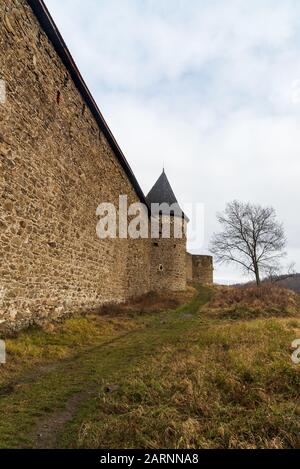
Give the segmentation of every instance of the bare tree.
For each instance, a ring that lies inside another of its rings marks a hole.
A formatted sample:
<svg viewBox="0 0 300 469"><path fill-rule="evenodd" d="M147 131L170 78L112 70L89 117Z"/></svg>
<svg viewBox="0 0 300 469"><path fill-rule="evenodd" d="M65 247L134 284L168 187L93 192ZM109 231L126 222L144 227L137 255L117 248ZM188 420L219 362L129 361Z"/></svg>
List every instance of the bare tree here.
<svg viewBox="0 0 300 469"><path fill-rule="evenodd" d="M214 255L217 262L224 263L228 263L233 262L238 264L248 273L254 273L257 285L259 286L261 282L261 274L269 272L273 268L278 267L281 258L285 255L284 250L286 243L283 226L276 219L276 213L274 209L270 207L264 208L259 205L241 203L237 200L227 204L224 213L218 213L217 218L223 229L221 233L214 233L210 249Z"/></svg>

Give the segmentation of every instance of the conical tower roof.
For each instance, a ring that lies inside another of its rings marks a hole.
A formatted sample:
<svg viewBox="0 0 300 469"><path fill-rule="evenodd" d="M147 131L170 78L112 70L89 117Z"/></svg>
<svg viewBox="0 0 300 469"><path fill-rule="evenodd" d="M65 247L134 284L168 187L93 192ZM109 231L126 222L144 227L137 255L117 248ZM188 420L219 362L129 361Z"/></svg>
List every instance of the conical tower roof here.
<svg viewBox="0 0 300 469"><path fill-rule="evenodd" d="M178 203L177 199L174 193L164 170L146 197L147 203L151 209L151 204L161 204L165 203L172 207L172 211L175 216L183 216L187 218L184 214ZM169 215L171 213L167 210L162 209L160 213ZM155 214L155 211L152 210L152 214Z"/></svg>

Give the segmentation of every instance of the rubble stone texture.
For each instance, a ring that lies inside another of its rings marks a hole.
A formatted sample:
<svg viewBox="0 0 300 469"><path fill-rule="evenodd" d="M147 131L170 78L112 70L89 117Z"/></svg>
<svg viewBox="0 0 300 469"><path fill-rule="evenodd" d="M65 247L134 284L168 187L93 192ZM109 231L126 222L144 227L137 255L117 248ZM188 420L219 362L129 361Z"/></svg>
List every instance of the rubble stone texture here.
<svg viewBox="0 0 300 469"><path fill-rule="evenodd" d="M192 271L193 281L205 284L213 284L213 260L212 256L208 256L200 255L202 256L192 255Z"/></svg>
<svg viewBox="0 0 300 469"><path fill-rule="evenodd" d="M122 302L158 288L184 289L186 285L186 240L159 240L161 244L157 250L150 239L99 239L96 234L96 208L100 202L110 202L118 206L120 194L128 195L128 204L139 201L137 194L113 151L50 41L47 37L26 0L0 0L0 79L6 83L6 100L0 104L0 320L18 329L41 320L55 320L65 315L82 312L106 303ZM163 271L158 267L163 263Z"/></svg>

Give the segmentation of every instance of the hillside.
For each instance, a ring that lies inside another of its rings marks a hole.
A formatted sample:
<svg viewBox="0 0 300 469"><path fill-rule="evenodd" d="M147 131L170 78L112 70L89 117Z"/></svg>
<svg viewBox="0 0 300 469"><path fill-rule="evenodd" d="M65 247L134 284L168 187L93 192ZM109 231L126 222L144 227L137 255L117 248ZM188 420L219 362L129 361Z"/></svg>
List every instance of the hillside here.
<svg viewBox="0 0 300 469"><path fill-rule="evenodd" d="M296 292L300 294L300 275L298 272L287 279L286 279L283 278L279 279L277 283L281 286L285 288L287 288Z"/></svg>
<svg viewBox="0 0 300 469"><path fill-rule="evenodd" d="M283 275L278 277L278 279L273 283L278 286L287 289L291 290L299 294L300 294L300 274L298 273L296 274L291 274L287 279L285 275ZM246 283L242 283L234 285L236 287L244 287L250 285L255 285L255 282L250 282ZM264 279L262 283L270 283L269 281L265 280Z"/></svg>
<svg viewBox="0 0 300 469"><path fill-rule="evenodd" d="M272 317L297 316L300 310L300 298L298 294L290 290L283 288L277 284L264 283L259 289L251 283L239 288L220 286L214 287L214 294L212 299L206 307L207 312L216 316L231 319L248 319L262 317Z"/></svg>
<svg viewBox="0 0 300 469"><path fill-rule="evenodd" d="M43 330L35 328L7 341L8 363L1 368L0 396L0 413L6 417L0 421L0 447L122 448L300 448L300 405L299 394L300 380L299 365L291 363L291 342L300 336L300 314L298 296L285 291L265 291L258 300L251 289L246 289L236 298L236 288L208 288L200 286L175 300L146 298L142 301L120 308L106 308L105 315L93 314L71 319Z"/></svg>

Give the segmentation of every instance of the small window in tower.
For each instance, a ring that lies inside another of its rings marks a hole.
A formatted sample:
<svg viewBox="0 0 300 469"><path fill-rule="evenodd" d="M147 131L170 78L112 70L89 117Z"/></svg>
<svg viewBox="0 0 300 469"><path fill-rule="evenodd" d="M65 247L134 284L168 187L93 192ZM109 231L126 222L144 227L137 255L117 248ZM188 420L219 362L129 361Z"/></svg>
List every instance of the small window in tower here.
<svg viewBox="0 0 300 469"><path fill-rule="evenodd" d="M58 89L56 99L58 106L60 104L61 94L59 90Z"/></svg>
<svg viewBox="0 0 300 469"><path fill-rule="evenodd" d="M153 244L156 248L157 247L159 246L158 242L154 242Z"/></svg>
<svg viewBox="0 0 300 469"><path fill-rule="evenodd" d="M162 264L159 264L158 269L160 272L163 272L164 269Z"/></svg>

